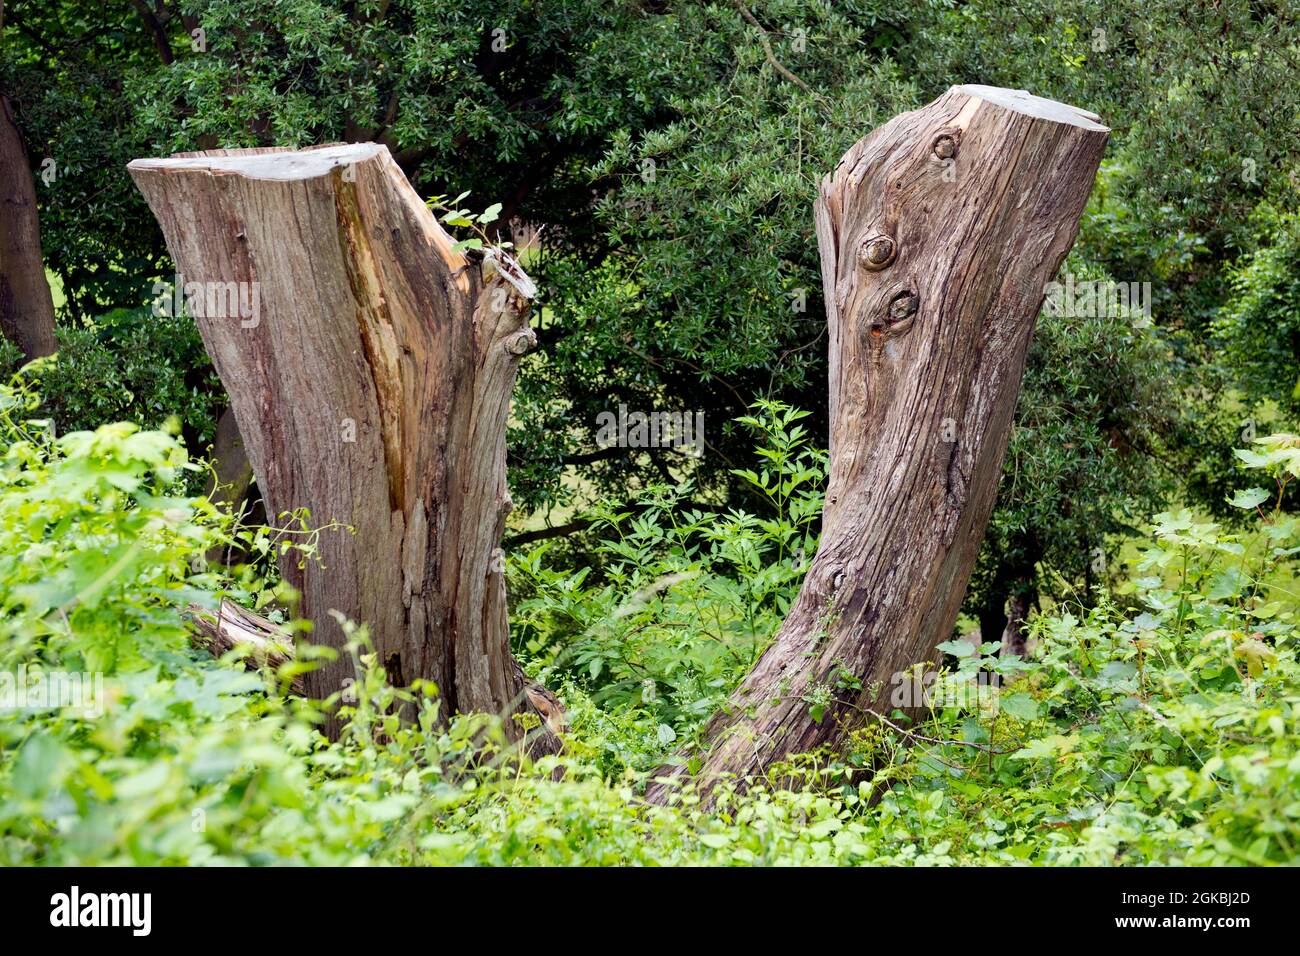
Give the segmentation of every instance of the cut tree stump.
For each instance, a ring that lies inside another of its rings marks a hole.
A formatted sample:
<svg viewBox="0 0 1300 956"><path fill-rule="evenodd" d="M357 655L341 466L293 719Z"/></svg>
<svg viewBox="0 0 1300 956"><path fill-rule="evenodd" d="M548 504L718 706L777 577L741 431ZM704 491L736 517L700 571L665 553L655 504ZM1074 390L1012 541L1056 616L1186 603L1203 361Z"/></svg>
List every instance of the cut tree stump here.
<svg viewBox="0 0 1300 956"><path fill-rule="evenodd" d="M708 726L700 783L707 789L722 775L758 776L783 758L841 741L847 733L892 710L903 673L935 657L936 645L950 636L993 504L1032 330L1046 291L1073 242L1109 134L1096 115L1024 92L959 85L920 110L897 116L852 147L821 185L815 216L829 329L830 471L819 549L786 620L740 688ZM662 800L667 788L655 784L649 797ZM682 775L680 766L660 775Z"/></svg>
<svg viewBox="0 0 1300 956"><path fill-rule="evenodd" d="M314 528L338 522L354 530L325 530L317 542L319 560L302 563L292 552L280 558L281 573L301 593L300 614L314 623L312 641L341 648L345 637L331 610L367 626L380 660L399 686L420 678L438 684L444 712L499 713L512 740L523 737L518 713L535 713L542 726L528 740L533 753L559 748L509 648L500 535L511 504L505 477L505 426L518 362L537 340L525 319L536 287L511 258L496 249L468 258L459 251L381 144L354 144L302 150L226 150L133 161L128 168L161 226L207 349L230 398L235 419L271 518L306 507ZM316 698L342 691L355 673L345 655L308 675L305 690Z"/></svg>

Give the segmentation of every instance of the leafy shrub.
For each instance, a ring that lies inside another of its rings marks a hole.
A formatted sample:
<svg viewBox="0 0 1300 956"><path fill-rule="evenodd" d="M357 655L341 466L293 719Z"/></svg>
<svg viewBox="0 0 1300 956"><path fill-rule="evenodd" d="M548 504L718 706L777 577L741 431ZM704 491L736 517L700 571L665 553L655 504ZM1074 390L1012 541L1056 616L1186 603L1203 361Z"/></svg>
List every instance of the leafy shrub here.
<svg viewBox="0 0 1300 956"><path fill-rule="evenodd" d="M603 537L594 550L597 574L589 566L568 574L546 566L546 544L512 558L515 592L522 595L513 613L514 637L522 654L536 661L545 680L561 677L586 690L602 708L649 721L653 731L649 762L692 735L720 705L782 622L815 547L826 465L825 452L812 448L800 420L806 415L777 402L759 402L753 414L737 420L759 436L761 469L734 472L766 502L771 517L759 517L741 510L709 511L688 504L692 485L654 486L642 497L637 511L597 511L597 527Z"/></svg>
<svg viewBox="0 0 1300 956"><path fill-rule="evenodd" d="M982 546L965 607L984 624L984 639L998 639L1006 622L1003 606L1013 593L1058 598L1070 593L1089 595L1089 585L1102 579L1118 537L1130 533L1154 510L1173 483L1167 467L1159 467L1181 409L1168 400L1171 360L1164 334L1137 314L1080 316L1049 309L1040 314L1030 348L994 510ZM1110 280L1098 267L1071 255L1065 269L1078 284Z"/></svg>
<svg viewBox="0 0 1300 956"><path fill-rule="evenodd" d="M1215 323L1219 341L1227 349L1231 367L1238 371L1243 391L1252 405L1271 401L1294 417L1300 410L1300 310L1300 214L1283 214L1265 205L1254 217L1258 232L1267 238L1262 246L1237 263L1229 275L1233 294Z"/></svg>
<svg viewBox="0 0 1300 956"><path fill-rule="evenodd" d="M59 433L95 428L106 422L133 421L154 427L175 416L190 447L201 448L214 439L216 419L226 397L191 318L187 316L154 315L148 310L119 309L97 318L89 328L59 328L59 353L28 368L27 377L38 383L45 415L52 419ZM0 367L17 372L18 355Z"/></svg>

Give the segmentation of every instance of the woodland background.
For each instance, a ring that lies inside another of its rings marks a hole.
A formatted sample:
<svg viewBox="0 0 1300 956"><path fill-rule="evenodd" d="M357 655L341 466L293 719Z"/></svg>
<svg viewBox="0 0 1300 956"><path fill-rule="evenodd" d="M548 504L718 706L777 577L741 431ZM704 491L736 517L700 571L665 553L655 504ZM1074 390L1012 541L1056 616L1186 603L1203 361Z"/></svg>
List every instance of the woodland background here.
<svg viewBox="0 0 1300 956"><path fill-rule="evenodd" d="M688 3L587 0L449 4L436 0L139 0L119 4L9 0L0 29L0 84L38 204L42 271L49 276L59 355L24 370L21 349L5 342L0 517L0 657L9 671L26 664L106 672L113 704L98 718L30 709L0 716L0 860L7 862L805 862L1270 863L1294 861L1300 842L1300 669L1295 656L1295 479L1300 470L1300 116L1295 109L1300 12L1292 2L1129 0ZM484 757L484 718L439 722L434 688L389 688L355 632L360 696L339 742L317 736L317 705L281 693L310 655L268 677L191 648L181 610L225 595L290 621L292 604L270 560L285 545L311 557L314 527L209 499L203 469L227 401L190 319L149 308L173 270L155 222L124 170L131 159L193 149L371 140L386 144L419 193L502 207L493 229L518 245L541 294L533 318L541 347L522 366L509 433L509 475L517 513L507 533L515 652L570 708L567 752L534 765ZM825 323L811 210L817 180L869 129L965 81L1023 89L1097 112L1114 132L1067 271L1078 281L1150 282L1153 314L1040 315L994 514L958 630L945 650L955 686L981 670L1009 680L997 699L935 708L928 723L877 726L846 752L814 754L706 811L688 791L666 808L639 804L647 774L689 743L777 628L816 542L826 425ZM704 455L598 447L597 416L619 407L704 412ZM1010 661L996 654L1011 606L1029 609L1030 658ZM414 697L426 717L401 727L387 715L395 695ZM216 548L241 560L203 561Z"/></svg>

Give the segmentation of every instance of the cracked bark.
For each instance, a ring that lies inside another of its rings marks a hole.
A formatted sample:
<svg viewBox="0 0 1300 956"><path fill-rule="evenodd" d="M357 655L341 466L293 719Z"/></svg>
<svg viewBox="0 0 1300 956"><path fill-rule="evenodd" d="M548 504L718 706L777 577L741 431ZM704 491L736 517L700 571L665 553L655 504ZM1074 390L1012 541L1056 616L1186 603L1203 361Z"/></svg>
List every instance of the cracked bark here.
<svg viewBox="0 0 1300 956"><path fill-rule="evenodd" d="M382 145L362 144L301 150L221 150L134 161L127 167L157 218L183 280L228 295L191 297L189 306L226 391L269 515L306 507L314 527L337 521L354 528L321 535L318 561L300 567L292 554L281 558L283 576L301 593L300 614L314 623L313 642L341 647L344 637L330 609L368 626L380 660L396 680L429 679L439 686L445 711L499 713L512 740L522 736L516 713L546 714L509 651L504 578L499 541L511 503L505 477L505 424L519 358L536 342L526 316L536 288L512 259L492 250L480 262L462 256ZM353 674L350 663L341 659L307 675L306 691L317 698L340 690ZM554 751L559 741L543 727L528 740L533 752ZM257 315L232 307L232 288L249 304L256 288Z"/></svg>
<svg viewBox="0 0 1300 956"><path fill-rule="evenodd" d="M877 714L891 711L898 674L935 657L935 647L951 634L994 499L1030 338L1045 290L1073 243L1109 133L1094 114L1016 91L965 85L953 88L923 109L897 116L853 146L822 184L814 211L829 324L830 472L820 547L788 616L749 676L708 726L700 782L707 789L723 774L758 775L788 756L836 743ZM811 714L814 700L827 705L819 721ZM667 788L656 783L648 796L661 800ZM685 773L676 766L660 772L667 778Z"/></svg>

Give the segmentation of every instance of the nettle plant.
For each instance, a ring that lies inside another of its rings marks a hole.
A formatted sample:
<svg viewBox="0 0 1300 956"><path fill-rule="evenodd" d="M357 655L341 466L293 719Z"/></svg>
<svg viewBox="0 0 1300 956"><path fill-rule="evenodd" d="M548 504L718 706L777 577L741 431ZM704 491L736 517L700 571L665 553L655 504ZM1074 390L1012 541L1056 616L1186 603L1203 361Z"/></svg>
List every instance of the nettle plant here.
<svg viewBox="0 0 1300 956"><path fill-rule="evenodd" d="M760 467L733 472L760 494L770 507L763 517L738 509L709 509L689 504L692 483L650 486L632 509L596 508L594 527L601 538L594 550L594 566L566 572L548 565L546 543L510 558L512 592L520 597L512 613L512 632L519 652L534 662L546 681L567 681L586 692L602 709L637 715L646 725L645 758L649 762L693 735L753 663L785 615L814 552L826 473L826 453L813 447L799 420L807 415L775 401L763 401L739 421L758 435Z"/></svg>
<svg viewBox="0 0 1300 956"><path fill-rule="evenodd" d="M892 846L893 860L1049 863L1263 864L1293 861L1300 850L1300 663L1296 662L1294 557L1300 550L1300 522L1280 509L1287 486L1300 475L1300 437L1273 434L1236 453L1243 465L1270 478L1272 486L1240 492L1231 503L1258 518L1249 532L1230 532L1185 510L1156 515L1147 547L1133 560L1132 579L1118 587L1127 609L1100 587L1087 603L1063 603L1031 621L1031 659L1003 659L996 644L953 640L940 647L959 661L928 686L930 706L920 712L896 710L859 733L846 753L807 756L782 769L789 779L836 796L840 807L833 829L836 841L865 842L871 855Z"/></svg>
<svg viewBox="0 0 1300 956"><path fill-rule="evenodd" d="M1300 474L1300 440L1290 434L1257 439L1255 449L1236 452L1242 463L1271 477L1274 487L1239 492L1231 504L1255 512L1259 522L1250 533L1230 533L1186 510L1156 516L1150 544L1136 561L1136 576L1123 587L1142 608L1126 614L1102 591L1088 610L1066 606L1036 618L1030 629L1037 646L1035 658L1018 669L1023 677L977 707L931 713L931 726L917 731L950 741L893 773L909 785L892 789L881 804L887 814L916 808L915 788L922 779L945 792L956 812L982 825L972 830L951 814L945 827L995 857L1053 863L1088 862L1263 863L1293 860L1300 845L1300 670L1296 660L1293 558L1300 549L1300 523L1279 509L1286 486Z"/></svg>
<svg viewBox="0 0 1300 956"><path fill-rule="evenodd" d="M208 500L183 495L181 477L199 467L191 463L177 435L179 425L173 418L161 430L145 431L123 422L57 437L49 420L35 418L41 400L28 386L0 387L0 659L9 669L32 658L49 665L91 671L139 668L188 646L175 609L194 599L217 579L191 563L195 554L220 543L229 528Z"/></svg>

